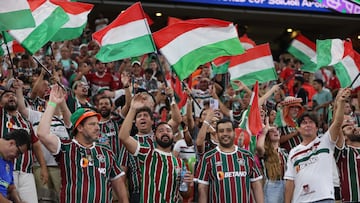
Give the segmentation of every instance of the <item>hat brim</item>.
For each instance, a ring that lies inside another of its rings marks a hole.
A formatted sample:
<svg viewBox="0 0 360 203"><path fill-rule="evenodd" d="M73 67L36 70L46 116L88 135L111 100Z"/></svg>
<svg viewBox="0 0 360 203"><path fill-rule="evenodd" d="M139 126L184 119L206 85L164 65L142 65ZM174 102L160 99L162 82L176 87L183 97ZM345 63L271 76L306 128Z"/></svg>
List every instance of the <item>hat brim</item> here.
<svg viewBox="0 0 360 203"><path fill-rule="evenodd" d="M75 124L74 128L76 128L84 119L89 117L96 116L99 121L101 119L101 115L100 114L93 111L89 111L87 112L86 112L79 117Z"/></svg>

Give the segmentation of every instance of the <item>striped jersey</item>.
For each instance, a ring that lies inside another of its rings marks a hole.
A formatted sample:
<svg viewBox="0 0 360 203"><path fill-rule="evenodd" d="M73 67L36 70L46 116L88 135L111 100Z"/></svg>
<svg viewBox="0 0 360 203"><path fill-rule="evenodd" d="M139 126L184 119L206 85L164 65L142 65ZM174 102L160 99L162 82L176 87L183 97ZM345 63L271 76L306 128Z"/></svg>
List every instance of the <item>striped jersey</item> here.
<svg viewBox="0 0 360 203"><path fill-rule="evenodd" d="M288 151L286 152L290 152L290 150L298 145L302 142L302 139L300 135L298 134L297 134L284 143L281 144L281 148L284 148ZM282 126L284 127L279 127L278 130L280 131L280 135L283 136L287 135L288 134L292 133L296 131L296 128L288 126Z"/></svg>
<svg viewBox="0 0 360 203"><path fill-rule="evenodd" d="M140 197L140 202L155 203L176 203L180 202L181 198L179 190L180 178L180 174L183 162L178 158L177 158L171 153L164 152L152 147L142 145L138 144L138 147L134 155L140 159L142 163L141 167L142 173L142 182Z"/></svg>
<svg viewBox="0 0 360 203"><path fill-rule="evenodd" d="M235 150L230 153L221 152L219 147L216 148L204 154L197 168L195 176L200 184L205 184L209 186L208 198L208 202L247 203L251 203L251 182L257 181L263 178L257 166L253 155L248 151L235 146Z"/></svg>
<svg viewBox="0 0 360 203"><path fill-rule="evenodd" d="M112 202L111 181L125 174L121 171L119 163L116 160L112 151L108 147L100 145L94 143L92 147L88 148L83 147L74 139L72 140L61 140L59 150L56 156L58 157L61 174L61 180L60 203L87 203Z"/></svg>
<svg viewBox="0 0 360 203"><path fill-rule="evenodd" d="M101 121L99 122L100 132L99 143L102 144L109 146L112 150L114 154L118 157L119 161L121 161L123 156L124 156L125 147L122 145L118 136L119 127L123 121L123 119L119 117L119 118L110 117L112 118L106 121ZM125 163L120 163L120 165L125 165Z"/></svg>
<svg viewBox="0 0 360 203"><path fill-rule="evenodd" d="M129 192L132 193L140 193L142 176L141 171L140 164L141 166L141 160L137 157L132 155L126 150L123 160L120 162L125 162L126 164L125 166L128 168L127 172L128 184ZM136 135L133 137L137 140L139 144L146 146L154 147L153 138L153 133L145 135Z"/></svg>
<svg viewBox="0 0 360 203"><path fill-rule="evenodd" d="M6 134L14 129L23 129L27 130L31 137L31 142L35 144L38 140L38 139L35 135L33 128L30 122L23 117L22 116L19 112L14 116L13 116L9 114L2 108L0 108L1 121L0 124L1 133L0 137L2 137ZM28 149L25 153L18 157L14 160L14 170L16 171L20 171L28 173L32 173L33 157L33 151Z"/></svg>
<svg viewBox="0 0 360 203"><path fill-rule="evenodd" d="M342 149L335 148L334 156L339 170L341 185L341 192L343 201L350 202L360 202L360 148L356 148L351 146L346 146Z"/></svg>
<svg viewBox="0 0 360 203"><path fill-rule="evenodd" d="M312 141L306 145L301 144L291 150L288 157L287 168L284 177L285 180L293 180L295 185L293 195L292 202L312 202L324 199L334 199L333 170L333 155L335 146L335 142L332 141L328 130L321 138L317 137Z"/></svg>

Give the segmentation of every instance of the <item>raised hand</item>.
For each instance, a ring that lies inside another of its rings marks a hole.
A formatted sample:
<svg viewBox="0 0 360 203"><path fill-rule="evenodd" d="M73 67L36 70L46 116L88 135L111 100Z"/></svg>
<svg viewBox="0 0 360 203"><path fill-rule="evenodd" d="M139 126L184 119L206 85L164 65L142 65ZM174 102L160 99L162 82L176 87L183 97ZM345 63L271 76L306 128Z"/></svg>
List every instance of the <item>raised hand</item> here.
<svg viewBox="0 0 360 203"><path fill-rule="evenodd" d="M57 104L59 104L65 100L65 97L66 95L63 89L56 84L52 86L50 94L49 101L53 102Z"/></svg>

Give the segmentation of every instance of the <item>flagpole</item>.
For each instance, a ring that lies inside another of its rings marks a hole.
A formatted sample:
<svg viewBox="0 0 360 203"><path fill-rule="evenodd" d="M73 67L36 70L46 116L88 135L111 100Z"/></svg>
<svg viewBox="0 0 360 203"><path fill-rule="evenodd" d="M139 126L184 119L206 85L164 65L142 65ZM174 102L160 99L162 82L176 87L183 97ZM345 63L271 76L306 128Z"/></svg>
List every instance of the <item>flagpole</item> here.
<svg viewBox="0 0 360 203"><path fill-rule="evenodd" d="M51 77L52 75L52 74L39 60L35 57L32 58L47 72L47 75L48 73ZM57 84L66 92L67 91L65 87L58 81L57 80Z"/></svg>
<svg viewBox="0 0 360 203"><path fill-rule="evenodd" d="M10 62L11 68L7 68L10 69L12 69L12 71L14 67L13 61L11 57L10 51L8 46L7 43L5 36L5 31L2 31L2 34L5 45L8 53L8 55ZM14 75L14 71L13 71L13 75Z"/></svg>
<svg viewBox="0 0 360 203"><path fill-rule="evenodd" d="M360 71L349 86L350 89L359 77L360 75Z"/></svg>
<svg viewBox="0 0 360 203"><path fill-rule="evenodd" d="M202 110L202 108L198 102L190 92L190 96L198 107L199 107L200 110ZM183 80L182 82L181 80L182 85L186 88L189 89Z"/></svg>

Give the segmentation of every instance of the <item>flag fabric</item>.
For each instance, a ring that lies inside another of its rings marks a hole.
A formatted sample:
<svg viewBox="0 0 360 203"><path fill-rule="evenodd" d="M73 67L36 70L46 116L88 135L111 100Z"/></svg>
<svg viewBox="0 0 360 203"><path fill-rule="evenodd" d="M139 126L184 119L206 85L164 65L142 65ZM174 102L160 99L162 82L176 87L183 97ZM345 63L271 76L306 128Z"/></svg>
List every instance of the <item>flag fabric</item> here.
<svg viewBox="0 0 360 203"><path fill-rule="evenodd" d="M8 30L35 27L35 21L30 9L30 7L27 1L25 0L3 0L1 1L0 2L0 31L4 31Z"/></svg>
<svg viewBox="0 0 360 203"><path fill-rule="evenodd" d="M276 116L274 122L274 123L278 128L286 126L286 124L285 120L283 116L283 113L282 108L278 108L276 112Z"/></svg>
<svg viewBox="0 0 360 203"><path fill-rule="evenodd" d="M30 7L35 20L36 27L32 28L28 28L15 30L10 30L9 34L16 40L31 54L33 54L37 51L51 39L57 32L69 19L69 18L65 12L61 7L56 5L50 1L40 0L34 0L29 2Z"/></svg>
<svg viewBox="0 0 360 203"><path fill-rule="evenodd" d="M6 32L4 31L1 33L2 35L1 43L0 56L3 56L4 54L8 54L7 47L9 48L10 54L15 53L24 53L25 51L25 49L16 41Z"/></svg>
<svg viewBox="0 0 360 203"><path fill-rule="evenodd" d="M59 1L51 1L55 4L63 8L69 17L69 21L63 25L57 33L52 37L51 41L62 41L74 39L80 37L83 31L86 26L88 18L88 14L90 13L93 8L93 5L91 4L77 2Z"/></svg>
<svg viewBox="0 0 360 203"><path fill-rule="evenodd" d="M240 125L239 123L239 127L247 131L250 136L250 146L249 148L250 152L254 153L256 148L256 137L258 134L262 129L262 124L258 100L258 87L259 89L258 81L256 81L248 108L247 109L243 114L245 114L242 119Z"/></svg>
<svg viewBox="0 0 360 203"><path fill-rule="evenodd" d="M360 56L359 54L355 52L355 56L348 55L345 57L338 63L333 66L336 72L336 76L337 76L340 82L341 87L349 87L353 81L360 73ZM356 87L360 86L360 80L358 79L357 79L352 86L352 88L356 88Z"/></svg>
<svg viewBox="0 0 360 203"><path fill-rule="evenodd" d="M239 38L240 41L245 50L247 50L255 47L256 45L256 43L251 39L246 35L248 34L245 34Z"/></svg>
<svg viewBox="0 0 360 203"><path fill-rule="evenodd" d="M243 53L244 49L240 43L237 34L236 27L230 22L215 19L206 18L186 20L168 26L152 34L156 45L160 51L166 58L180 79L181 80L185 79L201 65L211 61L218 57L236 55Z"/></svg>
<svg viewBox="0 0 360 203"><path fill-rule="evenodd" d="M184 20L178 18L172 17L168 17L168 24L166 25L170 25L175 24L182 21Z"/></svg>
<svg viewBox="0 0 360 203"><path fill-rule="evenodd" d="M348 54L350 46L346 46L344 41L340 39L328 39L324 40L317 40L316 43L316 63L318 68L320 68L326 66L331 66L336 64L342 60L344 56Z"/></svg>
<svg viewBox="0 0 360 203"><path fill-rule="evenodd" d="M254 85L255 81L259 81L260 83L269 81L273 80L277 80L278 75L277 74L274 66L274 62L272 56L269 44L259 45L253 48L248 50L243 54L231 57L231 61L228 70L230 74L230 80L238 80L242 81L246 85Z"/></svg>
<svg viewBox="0 0 360 203"><path fill-rule="evenodd" d="M289 49L288 47L288 52L301 61L305 64L306 64L312 61L310 60L316 56L316 44L301 34L300 34L295 37L295 38L291 43Z"/></svg>
<svg viewBox="0 0 360 203"><path fill-rule="evenodd" d="M95 32L92 36L95 41L97 41L100 46L100 50L96 56L97 59L103 62L109 62L131 57L139 56L148 53L156 51L152 38L151 33L146 16L141 6L140 2L137 2L123 12L110 24L106 27L97 32Z"/></svg>
<svg viewBox="0 0 360 203"><path fill-rule="evenodd" d="M301 61L302 61L303 65L301 68L302 71L305 71L313 73L317 71L318 69L317 65L311 60L315 58L316 58L316 44L309 39L304 36L304 35L300 34L295 37L295 38L291 43L289 49L288 47L288 52Z"/></svg>
<svg viewBox="0 0 360 203"><path fill-rule="evenodd" d="M230 63L231 56L223 56L215 59L211 62L212 73L215 74L224 74L228 72L229 65Z"/></svg>

